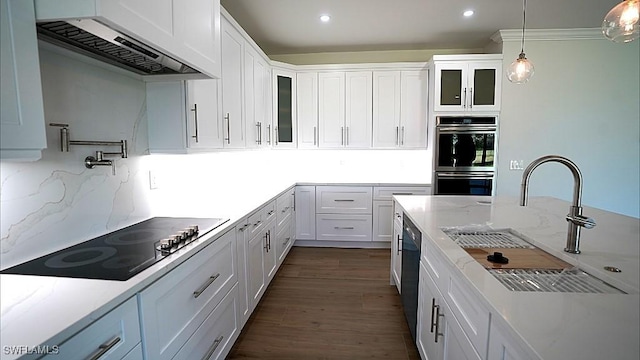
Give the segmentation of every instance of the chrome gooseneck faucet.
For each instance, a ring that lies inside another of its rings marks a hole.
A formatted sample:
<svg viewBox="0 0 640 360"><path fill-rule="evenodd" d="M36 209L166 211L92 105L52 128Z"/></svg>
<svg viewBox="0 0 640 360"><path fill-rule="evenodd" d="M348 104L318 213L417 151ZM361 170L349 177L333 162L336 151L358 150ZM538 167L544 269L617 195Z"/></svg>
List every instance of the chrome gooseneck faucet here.
<svg viewBox="0 0 640 360"><path fill-rule="evenodd" d="M570 160L564 157L556 155L548 155L539 158L530 163L524 171L521 184L520 203L521 206L526 206L528 199L528 188L530 177L533 171L540 165L547 162L557 162L562 164L569 168L573 175L574 179L573 201L566 219L569 223L568 229L566 246L564 251L570 253L579 254L580 228L584 227L588 229L594 228L596 224L593 219L586 217L582 215L581 199L582 187L582 175L577 165Z"/></svg>

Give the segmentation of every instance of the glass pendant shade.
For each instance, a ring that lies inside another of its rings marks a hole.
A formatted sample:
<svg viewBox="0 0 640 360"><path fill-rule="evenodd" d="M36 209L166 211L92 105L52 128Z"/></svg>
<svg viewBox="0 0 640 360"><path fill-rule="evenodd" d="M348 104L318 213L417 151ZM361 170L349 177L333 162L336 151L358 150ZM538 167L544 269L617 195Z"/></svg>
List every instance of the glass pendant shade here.
<svg viewBox="0 0 640 360"><path fill-rule="evenodd" d="M507 70L507 77L510 82L518 84L523 84L529 81L529 79L533 76L534 72L534 67L532 63L528 60L522 51L519 56L515 61L511 63Z"/></svg>
<svg viewBox="0 0 640 360"><path fill-rule="evenodd" d="M614 42L619 43L625 43L630 42L640 37L640 25L639 21L640 17L640 0L625 0L616 6L606 15L602 25L602 31L605 37Z"/></svg>

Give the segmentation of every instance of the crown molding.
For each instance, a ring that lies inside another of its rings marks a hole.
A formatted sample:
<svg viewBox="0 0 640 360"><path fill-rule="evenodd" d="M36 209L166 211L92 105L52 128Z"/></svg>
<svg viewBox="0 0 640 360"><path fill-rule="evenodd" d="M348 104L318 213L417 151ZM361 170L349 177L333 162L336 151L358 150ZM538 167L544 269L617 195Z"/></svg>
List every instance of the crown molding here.
<svg viewBox="0 0 640 360"><path fill-rule="evenodd" d="M600 28L578 28L574 29L525 29L525 39L528 41L555 41L578 40L602 40L604 37ZM491 40L497 43L512 41L520 41L522 36L522 30L509 29L507 30L499 30L491 36Z"/></svg>

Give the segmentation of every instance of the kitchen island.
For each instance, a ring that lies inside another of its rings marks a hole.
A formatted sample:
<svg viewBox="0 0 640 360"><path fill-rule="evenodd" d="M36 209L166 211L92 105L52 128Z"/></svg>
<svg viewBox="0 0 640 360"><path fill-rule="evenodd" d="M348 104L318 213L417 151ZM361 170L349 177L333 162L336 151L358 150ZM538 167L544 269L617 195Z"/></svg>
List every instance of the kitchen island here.
<svg viewBox="0 0 640 360"><path fill-rule="evenodd" d="M500 359L507 358L559 359L638 359L640 354L640 297L639 293L640 223L638 219L586 207L583 214L596 220L597 226L590 230L582 229L580 255L564 253L567 228L566 216L570 203L552 198L532 198L526 207L519 206L517 198L498 198L455 196L395 196L396 212L402 212L419 228L423 235L421 261L426 267L434 260L442 266L435 272L449 273L450 277L439 281L433 271L426 277L433 279L453 310L460 305L462 310L451 311L463 329L468 342L472 343L478 358ZM610 294L531 292L510 291L442 231L443 227L464 227L479 229L510 229L533 245L602 280L625 293ZM471 311L456 302L455 291L468 293L474 304ZM613 266L623 271L617 273L605 271L604 266ZM429 332L428 307L422 324ZM420 281L422 287L425 273L421 272Z"/></svg>

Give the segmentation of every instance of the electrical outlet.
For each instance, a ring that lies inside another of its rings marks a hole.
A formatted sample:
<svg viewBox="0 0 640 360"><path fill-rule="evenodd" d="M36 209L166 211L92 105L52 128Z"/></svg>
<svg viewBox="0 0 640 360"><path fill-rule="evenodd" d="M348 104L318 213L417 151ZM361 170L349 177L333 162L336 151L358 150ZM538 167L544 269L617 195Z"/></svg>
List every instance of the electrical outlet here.
<svg viewBox="0 0 640 360"><path fill-rule="evenodd" d="M158 189L158 187L157 174L153 171L149 171L149 180L150 188L151 190Z"/></svg>
<svg viewBox="0 0 640 360"><path fill-rule="evenodd" d="M509 170L522 170L524 169L523 164L523 160L510 160Z"/></svg>

